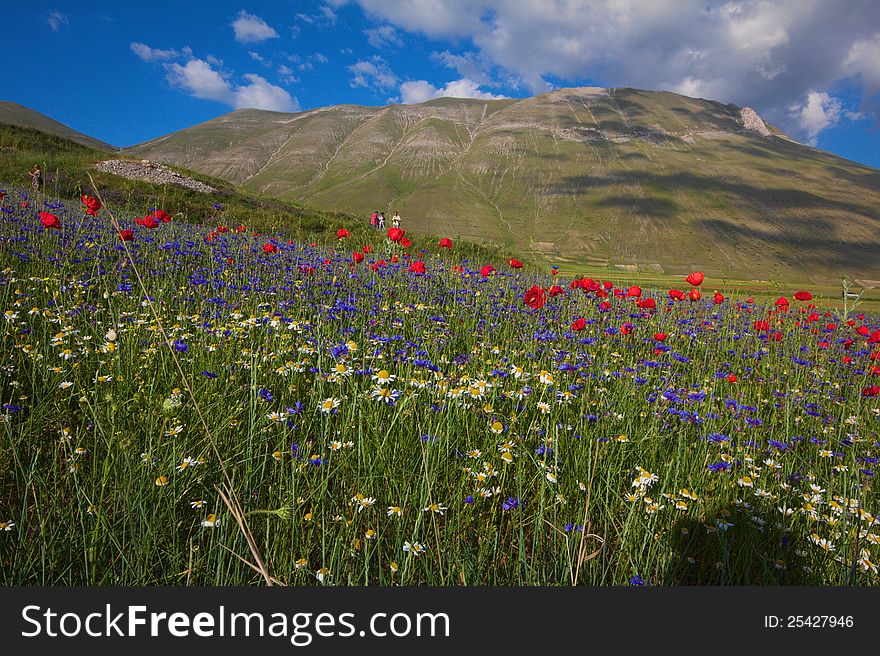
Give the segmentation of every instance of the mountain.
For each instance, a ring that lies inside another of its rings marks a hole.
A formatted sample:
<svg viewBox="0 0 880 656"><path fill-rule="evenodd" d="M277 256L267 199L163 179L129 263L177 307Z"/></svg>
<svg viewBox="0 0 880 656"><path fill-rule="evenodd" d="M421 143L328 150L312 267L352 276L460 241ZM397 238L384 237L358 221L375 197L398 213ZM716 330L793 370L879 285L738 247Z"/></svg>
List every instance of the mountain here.
<svg viewBox="0 0 880 656"><path fill-rule="evenodd" d="M41 113L16 103L7 101L0 101L0 124L4 124L33 129L49 134L64 138L89 148L101 151L117 151L115 147L76 131L61 123Z"/></svg>
<svg viewBox="0 0 880 656"><path fill-rule="evenodd" d="M794 141L746 108L665 92L590 87L559 90L525 99L489 100L443 98L416 105L373 107L342 105L290 114L244 109L126 150L129 154L181 166L237 183L257 192L367 217L374 209L400 210L405 227L414 231L493 242L573 267L591 265L677 274L699 265L710 275L766 279L795 276L837 280L841 275L880 280L880 172Z"/></svg>

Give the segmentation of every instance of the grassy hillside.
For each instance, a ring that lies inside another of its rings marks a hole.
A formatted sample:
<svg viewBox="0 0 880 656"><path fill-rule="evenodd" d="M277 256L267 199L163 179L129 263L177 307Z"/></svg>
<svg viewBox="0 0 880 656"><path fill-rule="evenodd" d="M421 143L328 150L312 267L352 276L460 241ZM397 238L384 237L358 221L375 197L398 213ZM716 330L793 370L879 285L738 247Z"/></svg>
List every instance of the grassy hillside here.
<svg viewBox="0 0 880 656"><path fill-rule="evenodd" d="M717 276L767 280L777 278L835 281L842 275L880 282L880 172L792 141L770 125L766 136L744 130L738 107L664 92L591 88L560 90L523 100L442 99L418 105L378 107L337 106L293 114L242 110L131 149L133 154L185 166L233 181L255 191L331 209L359 213L374 209L399 210L408 226L527 252L559 264L676 275L696 265Z"/></svg>
<svg viewBox="0 0 880 656"><path fill-rule="evenodd" d="M91 169L94 163L111 157L108 153L92 149L66 139L32 129L0 124L0 189L12 187L29 187L30 179L26 174L38 162L44 171L45 191L51 198L78 199L81 194L94 194L89 177L90 173L106 203L114 210L142 215L159 206L180 220L197 223L245 224L250 230L267 233L282 233L288 237L311 241L334 241L339 227L346 227L360 246L381 240L379 233L368 227L366 217L317 208L268 196L235 186L226 181L177 167L173 169L217 189L216 194L205 194L175 185L158 185L128 179ZM511 253L489 245L459 244L456 249L464 257L504 259ZM409 231L416 249L436 246L435 235Z"/></svg>
<svg viewBox="0 0 880 656"><path fill-rule="evenodd" d="M44 133L64 138L91 149L102 151L117 151L116 147L81 133L45 115L26 107L13 102L5 101L0 101L0 124L12 125L19 127L35 129Z"/></svg>

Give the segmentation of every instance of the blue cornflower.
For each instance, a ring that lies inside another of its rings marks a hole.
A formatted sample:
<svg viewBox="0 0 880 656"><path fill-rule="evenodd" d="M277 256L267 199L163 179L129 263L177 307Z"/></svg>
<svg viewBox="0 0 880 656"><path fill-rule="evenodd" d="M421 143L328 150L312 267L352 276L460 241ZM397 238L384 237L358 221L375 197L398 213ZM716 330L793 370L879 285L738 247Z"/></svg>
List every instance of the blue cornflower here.
<svg viewBox="0 0 880 656"><path fill-rule="evenodd" d="M630 578L629 583L632 586L642 586L647 585L645 581L640 575L636 574Z"/></svg>
<svg viewBox="0 0 880 656"><path fill-rule="evenodd" d="M217 374L211 372L207 370L204 370L203 373L204 376L210 379L213 379L217 377Z"/></svg>
<svg viewBox="0 0 880 656"><path fill-rule="evenodd" d="M502 509L506 511L519 508L520 503L519 499L511 496L506 499L502 504Z"/></svg>
<svg viewBox="0 0 880 656"><path fill-rule="evenodd" d="M173 341L173 345L176 351L181 353L185 353L189 350L189 346L186 343L179 339Z"/></svg>

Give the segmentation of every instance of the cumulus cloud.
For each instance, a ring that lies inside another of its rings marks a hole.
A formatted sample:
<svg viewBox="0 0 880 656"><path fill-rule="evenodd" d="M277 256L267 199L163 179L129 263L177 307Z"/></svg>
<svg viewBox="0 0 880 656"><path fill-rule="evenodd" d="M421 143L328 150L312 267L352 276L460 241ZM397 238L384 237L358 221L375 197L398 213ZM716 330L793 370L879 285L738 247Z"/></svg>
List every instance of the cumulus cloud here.
<svg viewBox="0 0 880 656"><path fill-rule="evenodd" d="M811 90L806 95L805 99L801 102L795 103L790 106L789 111L806 134L810 144L815 146L819 132L838 123L842 112L842 105L839 99L832 97L828 93Z"/></svg>
<svg viewBox="0 0 880 656"><path fill-rule="evenodd" d="M378 49L382 49L391 45L400 47L404 44L393 27L388 25L378 27L364 30L366 36L370 45Z"/></svg>
<svg viewBox="0 0 880 656"><path fill-rule="evenodd" d="M46 16L45 21L53 32L59 32L61 27L69 24L68 17L64 14L57 10L53 10Z"/></svg>
<svg viewBox="0 0 880 656"><path fill-rule="evenodd" d="M459 80L447 83L443 88L437 88L425 80L403 82L400 87L401 96L403 104L418 104L435 98L446 97L492 99L502 99L506 96L487 93L480 90L477 82L464 78Z"/></svg>
<svg viewBox="0 0 880 656"><path fill-rule="evenodd" d="M539 0L355 0L372 20L405 31L469 45L464 52L439 54L458 74L487 86L487 76L507 75L535 94L553 88L556 81L689 92L721 102L754 107L769 121L810 139L816 135L791 109L793 103L807 108L811 91L834 93L834 86L855 78L868 94L880 93L880 12L865 0L650 0L556 0L548 12L547 3Z"/></svg>
<svg viewBox="0 0 880 656"><path fill-rule="evenodd" d="M180 57L181 53L173 49L166 50L153 48L141 42L132 42L130 45L132 52L145 62L166 61Z"/></svg>
<svg viewBox="0 0 880 656"><path fill-rule="evenodd" d="M880 92L880 31L871 38L857 41L852 46L844 63L844 67L847 72L860 77L863 86L867 94L874 95Z"/></svg>
<svg viewBox="0 0 880 656"><path fill-rule="evenodd" d="M206 61L194 57L184 65L176 63L165 64L169 83L198 98L220 102L236 109L251 108L285 112L300 111L300 105L296 98L291 97L287 91L270 83L261 76L254 74L247 74L243 77L249 83L238 85L232 84L226 77L216 70Z"/></svg>
<svg viewBox="0 0 880 656"><path fill-rule="evenodd" d="M278 33L261 18L242 10L232 25L235 35L235 40L241 43L256 43L279 37Z"/></svg>
<svg viewBox="0 0 880 656"><path fill-rule="evenodd" d="M353 87L362 87L370 89L386 90L394 87L398 84L399 79L381 56L377 55L368 60L360 60L347 68L353 75L350 84Z"/></svg>

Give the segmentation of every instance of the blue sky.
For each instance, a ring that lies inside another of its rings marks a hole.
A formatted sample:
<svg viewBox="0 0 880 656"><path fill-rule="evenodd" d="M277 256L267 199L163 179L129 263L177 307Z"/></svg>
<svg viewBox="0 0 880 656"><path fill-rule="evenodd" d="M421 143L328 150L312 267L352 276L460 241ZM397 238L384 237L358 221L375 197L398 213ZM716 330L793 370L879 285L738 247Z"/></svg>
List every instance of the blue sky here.
<svg viewBox="0 0 880 656"><path fill-rule="evenodd" d="M47 4L11 3L6 6L0 52L0 99L19 102L91 136L119 146L133 145L201 122L244 106L292 112L343 103L370 105L422 101L442 95L466 97L524 97L561 87L587 85L667 90L753 108L792 137L853 160L880 168L880 13L870 0L654 0L648 4L639 0L285 0L257 3L221 1L202 3L156 1L149 3L51 1Z"/></svg>

